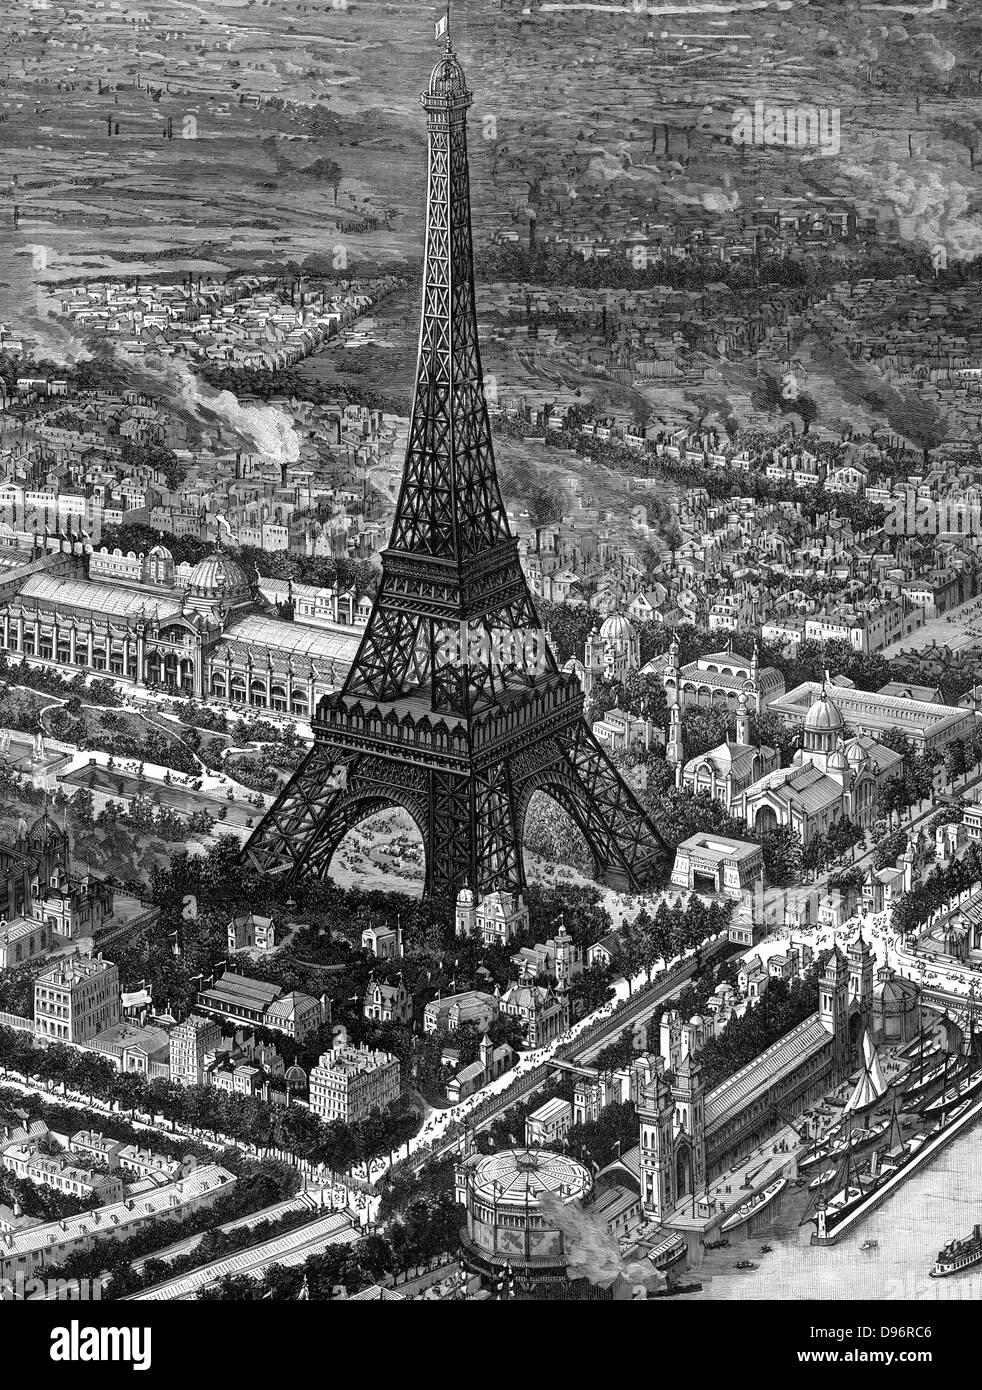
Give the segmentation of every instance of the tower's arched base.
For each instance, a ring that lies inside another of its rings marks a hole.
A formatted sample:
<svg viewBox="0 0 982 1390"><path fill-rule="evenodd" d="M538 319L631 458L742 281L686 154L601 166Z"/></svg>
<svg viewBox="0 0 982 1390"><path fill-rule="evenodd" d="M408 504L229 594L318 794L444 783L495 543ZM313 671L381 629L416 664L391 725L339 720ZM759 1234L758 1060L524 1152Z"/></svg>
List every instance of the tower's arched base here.
<svg viewBox="0 0 982 1390"><path fill-rule="evenodd" d="M651 880L666 853L663 841L581 717L576 696L568 704L568 717L558 728L540 729L534 717L521 728L522 737L482 758L448 738L443 747L430 730L402 728L406 750L386 748L384 736L373 740L373 751L356 750L365 716L360 707L352 719L343 697L335 697L327 729L248 842L244 854L251 867L271 875L326 877L335 851L348 831L376 809L399 805L411 815L422 836L426 861L425 890L428 895L453 895L466 884L483 893L496 887L524 891L522 832L529 803L536 791L546 791L573 817L591 850L599 877L618 889L635 890Z"/></svg>

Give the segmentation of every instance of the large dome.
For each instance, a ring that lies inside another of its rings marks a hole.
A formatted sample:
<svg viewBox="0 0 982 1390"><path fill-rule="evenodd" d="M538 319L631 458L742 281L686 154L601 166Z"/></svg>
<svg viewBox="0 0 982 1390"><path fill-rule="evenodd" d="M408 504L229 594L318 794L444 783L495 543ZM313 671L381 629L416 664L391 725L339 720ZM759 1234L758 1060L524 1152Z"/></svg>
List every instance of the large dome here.
<svg viewBox="0 0 982 1390"><path fill-rule="evenodd" d="M192 570L188 583L189 592L195 596L212 597L239 595L250 591L250 582L243 568L224 552L219 550L201 560Z"/></svg>
<svg viewBox="0 0 982 1390"><path fill-rule="evenodd" d="M606 619L600 629L600 638L609 642L629 642L635 638L635 630L629 619L621 614L613 614Z"/></svg>
<svg viewBox="0 0 982 1390"><path fill-rule="evenodd" d="M917 986L909 981L894 977L876 986L874 990L874 1000L887 1004L905 1003L909 1001L916 1001L918 993Z"/></svg>
<svg viewBox="0 0 982 1390"><path fill-rule="evenodd" d="M805 718L804 725L805 730L827 732L841 730L844 726L844 721L841 713L824 688L818 698L811 706Z"/></svg>

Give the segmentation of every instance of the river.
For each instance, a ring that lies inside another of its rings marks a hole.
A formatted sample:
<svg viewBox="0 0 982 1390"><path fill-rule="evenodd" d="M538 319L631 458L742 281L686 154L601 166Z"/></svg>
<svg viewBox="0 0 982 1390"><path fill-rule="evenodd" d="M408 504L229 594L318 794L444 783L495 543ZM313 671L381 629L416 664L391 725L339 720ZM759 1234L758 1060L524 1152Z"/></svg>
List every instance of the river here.
<svg viewBox="0 0 982 1390"><path fill-rule="evenodd" d="M951 1143L930 1164L903 1184L898 1191L836 1246L812 1247L808 1243L812 1225L797 1225L807 1200L807 1190L787 1189L775 1217L728 1248L707 1253L700 1268L680 1277L702 1281L702 1292L678 1296L685 1301L726 1299L859 1300L977 1300L982 1298L982 1264L963 1273L936 1280L927 1275L941 1246L953 1237L967 1235L975 1223L982 1221L982 1132L976 1127ZM750 1272L733 1269L735 1261L750 1258L759 1266ZM877 1250L861 1251L865 1239L878 1241ZM759 1254L764 1243L774 1247L770 1254Z"/></svg>

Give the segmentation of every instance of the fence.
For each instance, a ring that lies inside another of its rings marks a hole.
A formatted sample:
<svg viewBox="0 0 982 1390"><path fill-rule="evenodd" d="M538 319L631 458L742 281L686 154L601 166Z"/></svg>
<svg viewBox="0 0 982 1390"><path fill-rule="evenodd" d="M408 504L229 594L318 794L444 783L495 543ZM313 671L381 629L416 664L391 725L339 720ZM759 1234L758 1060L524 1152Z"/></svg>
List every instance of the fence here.
<svg viewBox="0 0 982 1390"><path fill-rule="evenodd" d="M33 1034L34 1028L32 1020L10 1013L0 1011L0 1026Z"/></svg>

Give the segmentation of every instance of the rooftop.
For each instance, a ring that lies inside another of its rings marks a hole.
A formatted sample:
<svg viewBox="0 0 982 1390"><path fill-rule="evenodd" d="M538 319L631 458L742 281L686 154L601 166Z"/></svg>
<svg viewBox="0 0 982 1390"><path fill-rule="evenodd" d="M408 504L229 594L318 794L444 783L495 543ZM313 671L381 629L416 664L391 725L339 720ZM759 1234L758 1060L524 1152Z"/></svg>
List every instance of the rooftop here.
<svg viewBox="0 0 982 1390"><path fill-rule="evenodd" d="M547 1150L505 1150L480 1158L474 1169L474 1195L501 1206L525 1206L537 1202L543 1193L553 1193L566 1199L586 1197L592 1187L592 1179L588 1170L573 1158Z"/></svg>
<svg viewBox="0 0 982 1390"><path fill-rule="evenodd" d="M808 1018L769 1047L752 1062L738 1071L709 1093L706 1100L705 1119L707 1133L721 1124L737 1111L746 1109L755 1097L777 1083L789 1073L796 1070L814 1053L831 1041L831 1035L815 1014Z"/></svg>
<svg viewBox="0 0 982 1390"><path fill-rule="evenodd" d="M18 592L18 600L29 600L62 608L94 612L117 617L138 617L145 612L162 620L181 617L183 604L178 600L162 598L157 594L88 581L58 578L44 574L30 576Z"/></svg>

